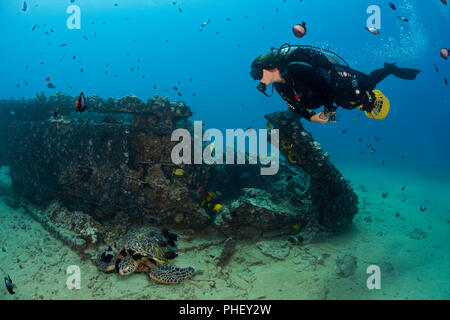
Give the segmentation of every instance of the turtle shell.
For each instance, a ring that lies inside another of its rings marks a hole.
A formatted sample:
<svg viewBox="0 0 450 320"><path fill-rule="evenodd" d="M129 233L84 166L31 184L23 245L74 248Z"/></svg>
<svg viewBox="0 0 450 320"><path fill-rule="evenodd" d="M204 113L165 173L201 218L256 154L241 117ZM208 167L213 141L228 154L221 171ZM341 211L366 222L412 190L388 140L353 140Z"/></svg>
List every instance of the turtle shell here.
<svg viewBox="0 0 450 320"><path fill-rule="evenodd" d="M135 260L140 260L144 258L157 265L160 264L167 264L168 260L176 257L176 249L175 243L166 237L163 232L155 228L140 228L128 232L120 242L116 243L116 250L123 256L129 255Z"/></svg>

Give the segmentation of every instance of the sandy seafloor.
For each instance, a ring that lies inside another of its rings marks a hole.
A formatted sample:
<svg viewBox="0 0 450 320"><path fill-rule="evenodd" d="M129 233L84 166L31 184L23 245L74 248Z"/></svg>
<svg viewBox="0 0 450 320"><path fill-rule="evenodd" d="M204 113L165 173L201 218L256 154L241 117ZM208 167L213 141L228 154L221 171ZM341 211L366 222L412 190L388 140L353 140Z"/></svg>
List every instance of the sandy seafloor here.
<svg viewBox="0 0 450 320"><path fill-rule="evenodd" d="M16 294L11 297L1 284L0 299L450 299L450 199L450 181L425 180L408 173L370 168L348 166L339 168L346 178L350 179L360 199L360 210L349 230L338 235L325 239L319 243L288 247L288 255L280 260L264 255L253 242L238 242L237 249L228 265L223 268L216 267L215 258L219 255L221 246L212 246L200 250L194 248L209 239L199 239L191 242L179 241L179 248L186 248L172 263L179 266L192 266L204 272L181 285L162 285L151 281L146 274L134 274L127 277L99 272L90 261L84 261L74 252L57 240L21 209L14 210L4 204L4 199L0 197L0 266L8 272L17 285ZM347 252L354 254L359 261L355 274L347 278L338 277L335 268L337 255ZM372 264L388 266L381 274L381 290L369 290L366 286L366 267ZM81 269L81 290L66 289L66 270L69 265L78 265ZM411 239L408 234L415 228L419 228L428 234L425 239ZM273 240L273 245L283 247L287 239ZM322 265L314 262L324 254L329 254ZM418 209L424 204L427 209L424 213ZM385 191L390 194L384 200L381 195Z"/></svg>

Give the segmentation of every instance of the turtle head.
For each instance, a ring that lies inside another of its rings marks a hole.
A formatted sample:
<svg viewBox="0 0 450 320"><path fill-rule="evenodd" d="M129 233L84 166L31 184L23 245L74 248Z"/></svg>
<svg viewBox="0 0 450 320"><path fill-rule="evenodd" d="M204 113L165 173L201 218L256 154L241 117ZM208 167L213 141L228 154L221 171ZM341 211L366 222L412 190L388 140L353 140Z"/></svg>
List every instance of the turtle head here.
<svg viewBox="0 0 450 320"><path fill-rule="evenodd" d="M119 262L118 267L118 271L120 275L127 275L131 274L135 272L137 268L136 262L133 260L131 256L125 256L124 259Z"/></svg>

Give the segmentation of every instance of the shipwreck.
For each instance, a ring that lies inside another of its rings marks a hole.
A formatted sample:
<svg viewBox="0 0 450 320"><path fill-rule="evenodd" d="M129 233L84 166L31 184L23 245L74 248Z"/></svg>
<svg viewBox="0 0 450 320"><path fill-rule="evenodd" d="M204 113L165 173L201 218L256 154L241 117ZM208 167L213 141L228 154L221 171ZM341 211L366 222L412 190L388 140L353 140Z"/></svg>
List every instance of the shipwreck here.
<svg viewBox="0 0 450 320"><path fill-rule="evenodd" d="M358 209L358 199L350 184L330 161L328 155L304 128L296 115L290 111L273 113L266 116L270 126L279 129L281 158L277 175L259 175L260 167L253 165L209 165L203 164L175 165L171 160L171 151L176 142L171 141L171 133L178 128L193 130L192 113L186 103L157 96L144 102L133 95L118 99L87 96L88 114L74 115L74 97L61 93L57 93L49 98L41 94L31 99L0 100L0 166L9 167L12 188L9 206L22 206L49 230L73 248L80 250L98 246L133 226L148 226L167 227L193 237L212 232L224 237L257 239L263 237L299 234L302 241L318 232L336 232L350 225Z"/></svg>

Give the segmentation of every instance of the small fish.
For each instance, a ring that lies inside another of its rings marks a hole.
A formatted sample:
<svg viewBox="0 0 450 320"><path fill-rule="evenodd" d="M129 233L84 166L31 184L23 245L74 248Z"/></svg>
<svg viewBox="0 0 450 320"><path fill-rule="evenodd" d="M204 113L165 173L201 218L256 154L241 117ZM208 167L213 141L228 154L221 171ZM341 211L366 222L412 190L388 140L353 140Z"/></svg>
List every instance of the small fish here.
<svg viewBox="0 0 450 320"><path fill-rule="evenodd" d="M396 10L396 8L395 4L394 4L391 2L387 3L389 4L389 6L392 10Z"/></svg>
<svg viewBox="0 0 450 320"><path fill-rule="evenodd" d="M45 80L47 82L49 82L51 80L50 77L46 77Z"/></svg>
<svg viewBox="0 0 450 320"><path fill-rule="evenodd" d="M383 192L382 194L382 198L385 199L388 195L388 193L387 192Z"/></svg>
<svg viewBox="0 0 450 320"><path fill-rule="evenodd" d="M295 224L292 226L292 230L293 229L297 231L300 229L300 225L299 224Z"/></svg>
<svg viewBox="0 0 450 320"><path fill-rule="evenodd" d="M445 48L441 48L440 52L440 56L444 59L447 60L449 55L449 49Z"/></svg>
<svg viewBox="0 0 450 320"><path fill-rule="evenodd" d="M213 211L218 212L222 209L223 205L221 204L215 204L213 208L212 209Z"/></svg>
<svg viewBox="0 0 450 320"><path fill-rule="evenodd" d="M22 11L26 12L27 10L27 6L28 8L27 4L26 0L25 2L24 0Z"/></svg>
<svg viewBox="0 0 450 320"><path fill-rule="evenodd" d="M371 28L365 27L366 30L375 35L378 35L379 33L379 32L376 28L370 27Z"/></svg>
<svg viewBox="0 0 450 320"><path fill-rule="evenodd" d="M52 83L48 83L47 86L47 87L51 89L55 89L56 88Z"/></svg>
<svg viewBox="0 0 450 320"><path fill-rule="evenodd" d="M405 17L398 16L398 20L399 19L404 22L410 22L408 21L410 20Z"/></svg>
<svg viewBox="0 0 450 320"><path fill-rule="evenodd" d="M180 176L184 175L185 171L182 169L175 169L175 167L172 171L172 177L173 175Z"/></svg>
<svg viewBox="0 0 450 320"><path fill-rule="evenodd" d="M293 148L293 144L289 143L285 141L282 141L282 148L285 150L291 150Z"/></svg>
<svg viewBox="0 0 450 320"><path fill-rule="evenodd" d="M81 113L87 109L86 101L83 92L81 92L79 96L76 100L75 104L76 108L76 111L74 112L79 112Z"/></svg>
<svg viewBox="0 0 450 320"><path fill-rule="evenodd" d="M434 65L436 73L439 73L439 69L437 65L435 63Z"/></svg>
<svg viewBox="0 0 450 320"><path fill-rule="evenodd" d="M197 194L200 194L203 189L203 186L200 186L196 191Z"/></svg>
<svg viewBox="0 0 450 320"><path fill-rule="evenodd" d="M37 26L37 24L35 24L32 29L32 31L36 31L35 30Z"/></svg>
<svg viewBox="0 0 450 320"><path fill-rule="evenodd" d="M208 19L208 20L202 23L201 26L202 28L208 25L211 21L211 19Z"/></svg>
<svg viewBox="0 0 450 320"><path fill-rule="evenodd" d="M288 161L292 164L296 164L297 162L296 157L293 153L289 153L287 159L288 157Z"/></svg>
<svg viewBox="0 0 450 320"><path fill-rule="evenodd" d="M15 293L13 289L14 287L13 281L11 279L9 275L8 276L4 278L5 285L8 292L12 295L16 294Z"/></svg>
<svg viewBox="0 0 450 320"><path fill-rule="evenodd" d="M293 30L294 35L298 38L301 38L305 36L307 32L306 25L305 21L300 24L294 25L292 30Z"/></svg>
<svg viewBox="0 0 450 320"><path fill-rule="evenodd" d="M60 45L60 47L64 47L68 45L64 43Z"/></svg>
<svg viewBox="0 0 450 320"><path fill-rule="evenodd" d="M374 139L377 141L381 140L380 139L380 137L378 136L374 136Z"/></svg>
<svg viewBox="0 0 450 320"><path fill-rule="evenodd" d="M446 86L448 85L448 81L447 78L444 77L444 82Z"/></svg>
<svg viewBox="0 0 450 320"><path fill-rule="evenodd" d="M348 129L346 128L342 130L343 135L344 134L348 132Z"/></svg>
<svg viewBox="0 0 450 320"><path fill-rule="evenodd" d="M211 201L214 197L215 199L215 193L211 191L209 191L208 194L208 196L206 200L207 202Z"/></svg>

